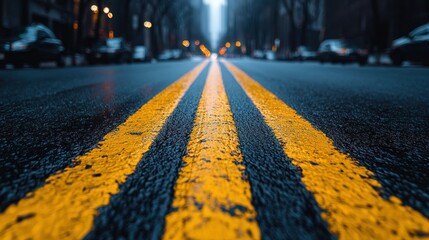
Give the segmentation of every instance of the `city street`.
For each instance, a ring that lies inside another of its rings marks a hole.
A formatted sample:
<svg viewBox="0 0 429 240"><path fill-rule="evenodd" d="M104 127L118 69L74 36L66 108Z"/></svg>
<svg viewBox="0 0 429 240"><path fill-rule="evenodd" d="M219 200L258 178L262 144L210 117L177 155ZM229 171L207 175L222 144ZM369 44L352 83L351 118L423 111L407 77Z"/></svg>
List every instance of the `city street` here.
<svg viewBox="0 0 429 240"><path fill-rule="evenodd" d="M256 60L248 58L192 59L188 60L134 64L7 70L0 71L0 190L0 239L51 238L126 239L421 239L429 236L429 69L412 65L400 68L367 66L362 68L357 64L320 64L316 62L290 62Z"/></svg>

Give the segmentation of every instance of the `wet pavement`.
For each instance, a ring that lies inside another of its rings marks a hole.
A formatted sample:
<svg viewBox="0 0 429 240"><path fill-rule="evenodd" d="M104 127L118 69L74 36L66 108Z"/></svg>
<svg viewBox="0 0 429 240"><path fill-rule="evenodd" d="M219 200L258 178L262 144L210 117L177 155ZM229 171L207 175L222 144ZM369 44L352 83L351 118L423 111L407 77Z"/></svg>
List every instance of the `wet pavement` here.
<svg viewBox="0 0 429 240"><path fill-rule="evenodd" d="M360 67L356 65L333 65L329 64L273 62L244 59L228 60L271 92L329 138L337 149L351 158L356 164L372 172L371 178L375 179L382 187L374 187L379 195L387 201L393 196L425 219L429 218L429 69L417 67L394 68L390 67ZM201 63L199 60L162 63L84 67L57 69L29 69L0 71L0 216L10 207L41 187L49 185L48 178L78 164L74 159L98 148L105 135L117 131L118 127L158 94ZM242 154L245 171L243 178L250 183L252 199L260 234L265 239L323 239L348 238L338 234L324 215L325 211L314 192L308 190L302 179L305 174L282 149L285 144L277 138L259 110L224 64L220 63L223 80L240 142L239 147ZM166 215L179 210L171 207L179 174L184 165L182 159L188 152L187 146L194 124L195 117L211 63L207 64L195 80L165 123L131 175L127 176L126 182L119 184L119 192L112 195L108 203L100 206L90 231L82 234L88 239L105 239L122 237L128 239L159 239L163 237ZM428 236L427 222L410 235ZM33 216L29 213L16 220L17 223ZM0 225L0 236L9 230ZM236 210L226 210L221 210L235 216Z"/></svg>

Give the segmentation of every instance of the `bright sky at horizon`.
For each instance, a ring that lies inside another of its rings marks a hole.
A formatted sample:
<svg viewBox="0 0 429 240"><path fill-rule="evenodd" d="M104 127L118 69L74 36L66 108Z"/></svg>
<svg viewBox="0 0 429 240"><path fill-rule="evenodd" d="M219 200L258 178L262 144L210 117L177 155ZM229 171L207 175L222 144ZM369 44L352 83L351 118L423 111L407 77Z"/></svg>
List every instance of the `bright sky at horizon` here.
<svg viewBox="0 0 429 240"><path fill-rule="evenodd" d="M210 28L211 36L212 48L216 46L219 40L222 29L220 28L222 28L221 23L222 25L221 16L221 6L227 4L227 0L204 0L204 3L210 5Z"/></svg>

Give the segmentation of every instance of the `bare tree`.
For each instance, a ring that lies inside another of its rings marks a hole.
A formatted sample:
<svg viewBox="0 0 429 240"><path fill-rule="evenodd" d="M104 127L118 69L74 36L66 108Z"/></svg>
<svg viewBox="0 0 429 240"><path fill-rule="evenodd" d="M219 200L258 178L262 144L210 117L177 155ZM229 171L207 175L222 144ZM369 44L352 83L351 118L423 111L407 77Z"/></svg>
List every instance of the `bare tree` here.
<svg viewBox="0 0 429 240"><path fill-rule="evenodd" d="M372 51L374 51L376 55L376 64L380 64L380 50L382 43L381 45L380 30L380 15L379 4L379 0L371 0L371 4L373 17L373 30L371 43L372 47Z"/></svg>
<svg viewBox="0 0 429 240"><path fill-rule="evenodd" d="M289 21L289 46L290 51L295 51L297 47L297 43L296 38L297 29L294 21L295 17L295 8L296 0L282 0L282 2L285 8L288 15Z"/></svg>
<svg viewBox="0 0 429 240"><path fill-rule="evenodd" d="M321 1L319 0L301 0L303 15L303 17L301 27L301 36L300 41L302 45L306 45L307 43L307 37L308 27L312 25L316 21L318 20L321 12L321 6L320 8Z"/></svg>
<svg viewBox="0 0 429 240"><path fill-rule="evenodd" d="M77 42L76 40L77 47L77 51L81 51L82 50L83 38L83 34L84 26L83 28L85 16L86 11L91 3L94 1L90 0L80 0L79 3L77 17L78 28L77 31Z"/></svg>
<svg viewBox="0 0 429 240"><path fill-rule="evenodd" d="M151 39L151 44L152 52L153 56L157 57L161 48L162 50L163 44L159 41L163 39L162 32L161 24L164 17L168 12L170 8L172 5L173 0L146 0L144 6L147 7L151 8L151 13L149 17L152 21L153 25L150 37Z"/></svg>
<svg viewBox="0 0 429 240"><path fill-rule="evenodd" d="M295 51L298 44L297 38L299 33L299 44L303 45L307 45L307 38L308 28L318 20L321 12L321 0L281 0L284 6L288 15L289 21L289 36L290 50ZM299 26L296 26L295 19L298 13L302 15L301 19ZM295 11L299 10L299 12Z"/></svg>

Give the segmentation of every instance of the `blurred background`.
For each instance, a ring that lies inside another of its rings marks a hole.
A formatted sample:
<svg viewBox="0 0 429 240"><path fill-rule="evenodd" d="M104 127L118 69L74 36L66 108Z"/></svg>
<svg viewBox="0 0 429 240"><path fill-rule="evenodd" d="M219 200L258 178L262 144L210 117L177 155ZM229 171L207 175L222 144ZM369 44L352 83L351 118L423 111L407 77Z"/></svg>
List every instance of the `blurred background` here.
<svg viewBox="0 0 429 240"><path fill-rule="evenodd" d="M271 0L267 1L235 0L230 2L226 9L227 29L224 37L225 41L232 41L236 39L243 39L245 45L252 53L255 49L272 50L279 53L280 57L287 58L301 46L316 50L325 39L342 39L350 42L373 53L382 53L387 51L398 38L405 36L414 29L429 22L429 1L419 0L402 1L398 0L344 0L340 1L330 0Z"/></svg>
<svg viewBox="0 0 429 240"><path fill-rule="evenodd" d="M357 61L362 64L393 64L400 65L407 60L426 63L429 50L429 0L344 0L340 1L326 0L114 0L0 0L1 37L0 61L1 65L11 64L17 67L25 65L39 66L42 61L54 61L60 66L67 65L141 61L181 59L196 56L210 56L214 53L227 57L246 56L270 60L318 60L322 62L337 61ZM41 52L46 59L41 58Z"/></svg>

